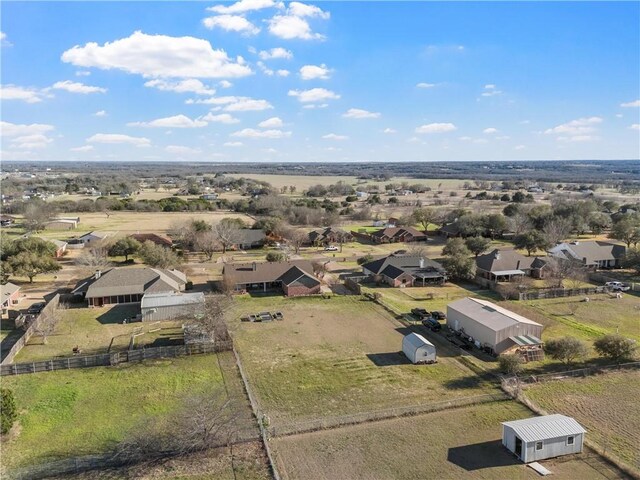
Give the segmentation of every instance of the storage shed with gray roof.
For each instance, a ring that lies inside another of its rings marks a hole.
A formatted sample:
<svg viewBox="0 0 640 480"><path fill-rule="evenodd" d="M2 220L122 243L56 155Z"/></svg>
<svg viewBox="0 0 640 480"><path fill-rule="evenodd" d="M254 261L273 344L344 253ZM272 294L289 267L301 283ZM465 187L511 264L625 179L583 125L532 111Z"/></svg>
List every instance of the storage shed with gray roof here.
<svg viewBox="0 0 640 480"><path fill-rule="evenodd" d="M576 453L580 453L583 449L584 438L586 431L576 420L570 417L559 414L555 414L501 423L503 427L502 440L503 445L525 463Z"/></svg>

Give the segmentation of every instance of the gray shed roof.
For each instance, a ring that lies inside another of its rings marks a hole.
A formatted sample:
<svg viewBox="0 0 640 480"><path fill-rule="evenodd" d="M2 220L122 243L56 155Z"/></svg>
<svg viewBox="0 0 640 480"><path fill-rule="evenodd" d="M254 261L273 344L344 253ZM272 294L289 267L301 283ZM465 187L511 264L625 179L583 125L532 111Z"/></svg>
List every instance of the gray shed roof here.
<svg viewBox="0 0 640 480"><path fill-rule="evenodd" d="M461 313L466 316L475 320L493 331L499 331L517 323L525 323L533 325L541 326L540 324L488 301L475 298L467 297L448 304L448 308Z"/></svg>
<svg viewBox="0 0 640 480"><path fill-rule="evenodd" d="M570 435L576 435L586 433L586 431L575 419L559 414L548 415L507 422L502 422L503 425L512 428L518 437L524 442L531 442L563 437Z"/></svg>
<svg viewBox="0 0 640 480"><path fill-rule="evenodd" d="M204 293L200 292L194 292L190 293L182 293L184 294L169 293L145 294L142 299L141 304L141 308L153 308L171 306L191 305L204 303Z"/></svg>
<svg viewBox="0 0 640 480"><path fill-rule="evenodd" d="M421 335L416 333L411 333L403 338L403 343L411 345L415 350L424 346L429 346L434 347L434 345Z"/></svg>

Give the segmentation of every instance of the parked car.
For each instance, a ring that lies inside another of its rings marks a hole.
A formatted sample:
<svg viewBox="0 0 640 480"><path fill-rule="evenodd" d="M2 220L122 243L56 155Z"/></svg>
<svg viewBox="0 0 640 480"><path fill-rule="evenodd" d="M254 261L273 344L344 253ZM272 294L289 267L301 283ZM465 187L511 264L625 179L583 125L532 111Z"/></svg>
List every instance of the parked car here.
<svg viewBox="0 0 640 480"><path fill-rule="evenodd" d="M329 246L325 246L324 251L330 251L334 252L339 250L340 249L336 246L330 245Z"/></svg>
<svg viewBox="0 0 640 480"><path fill-rule="evenodd" d="M28 314L38 315L44 308L46 303L42 302L37 302L39 303L35 303L28 308L27 313Z"/></svg>
<svg viewBox="0 0 640 480"><path fill-rule="evenodd" d="M444 320L446 319L446 315L443 312L439 311L434 311L432 312L431 313L432 317L438 320Z"/></svg>
<svg viewBox="0 0 640 480"><path fill-rule="evenodd" d="M410 311L414 316L421 320L424 318L428 317L431 315L426 309L420 308L414 308Z"/></svg>
<svg viewBox="0 0 640 480"><path fill-rule="evenodd" d="M442 326L439 321L432 317L426 319L422 321L423 326L424 326L431 329L432 331L436 332L441 330Z"/></svg>
<svg viewBox="0 0 640 480"><path fill-rule="evenodd" d="M630 290L630 286L624 283L617 281L613 281L605 283L605 286L613 291L628 291Z"/></svg>

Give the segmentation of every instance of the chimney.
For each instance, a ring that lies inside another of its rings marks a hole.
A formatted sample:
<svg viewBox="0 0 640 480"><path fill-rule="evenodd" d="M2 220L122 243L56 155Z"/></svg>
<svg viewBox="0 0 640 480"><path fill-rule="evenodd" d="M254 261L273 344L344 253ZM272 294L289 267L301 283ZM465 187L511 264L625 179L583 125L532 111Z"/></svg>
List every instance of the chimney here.
<svg viewBox="0 0 640 480"><path fill-rule="evenodd" d="M521 261L519 260L518 259L516 266L516 270L519 270L520 269L520 265Z"/></svg>
<svg viewBox="0 0 640 480"><path fill-rule="evenodd" d="M95 278L96 280L100 278L101 276L101 271L102 270L98 269L95 274Z"/></svg>
<svg viewBox="0 0 640 480"><path fill-rule="evenodd" d="M495 254L495 258L496 260L500 259L500 251L498 250L496 250Z"/></svg>
<svg viewBox="0 0 640 480"><path fill-rule="evenodd" d="M420 268L424 268L424 258L421 257L419 261L419 264Z"/></svg>
<svg viewBox="0 0 640 480"><path fill-rule="evenodd" d="M253 271L256 271L257 267L257 265L255 261L254 263L253 261L252 266Z"/></svg>

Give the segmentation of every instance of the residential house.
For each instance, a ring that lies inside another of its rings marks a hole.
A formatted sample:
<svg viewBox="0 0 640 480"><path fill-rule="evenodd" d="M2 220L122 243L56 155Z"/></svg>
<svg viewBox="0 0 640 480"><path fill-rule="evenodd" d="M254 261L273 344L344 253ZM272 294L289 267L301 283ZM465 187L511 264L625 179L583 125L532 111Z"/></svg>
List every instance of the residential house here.
<svg viewBox="0 0 640 480"><path fill-rule="evenodd" d="M353 241L353 236L349 233L343 230L332 227L328 227L324 229L311 231L308 235L309 237L309 242L313 245L324 245L332 243L343 243Z"/></svg>
<svg viewBox="0 0 640 480"><path fill-rule="evenodd" d="M526 463L582 452L586 430L573 418L559 414L554 414L506 422L503 422L502 444L510 451L514 453L519 459Z"/></svg>
<svg viewBox="0 0 640 480"><path fill-rule="evenodd" d="M415 242L423 241L427 241L427 235L412 227L390 227L372 232L369 236L372 242L377 243Z"/></svg>
<svg viewBox="0 0 640 480"><path fill-rule="evenodd" d="M78 225L79 221L74 219L66 218L59 218L61 219L56 219L46 222L44 226L45 230L69 230L76 229Z"/></svg>
<svg viewBox="0 0 640 480"><path fill-rule="evenodd" d="M540 339L543 329L542 325L518 314L485 300L467 297L448 304L447 309L447 325L453 330L462 334L473 342L479 347L496 354L511 352L521 355L525 360L539 360L543 358L543 344Z"/></svg>
<svg viewBox="0 0 640 480"><path fill-rule="evenodd" d="M496 282L510 281L515 278L527 276L535 278L543 278L549 262L543 257L528 257L512 249L504 250L495 249L487 254L479 255L476 259L476 276Z"/></svg>
<svg viewBox="0 0 640 480"><path fill-rule="evenodd" d="M283 292L285 296L295 296L319 294L321 290L321 283L313 274L313 268L311 262L307 260L297 260L285 262L278 262L231 264L225 264L223 271L223 283L233 288L236 292L259 291L265 292L274 290Z"/></svg>
<svg viewBox="0 0 640 480"><path fill-rule="evenodd" d="M457 220L450 223L442 226L439 230L440 235L444 236L446 238L455 238L461 236L461 230Z"/></svg>
<svg viewBox="0 0 640 480"><path fill-rule="evenodd" d="M7 283L0 285L0 292L1 310L3 315L6 314L9 308L15 305L19 302L20 292L20 287L12 283L8 282Z"/></svg>
<svg viewBox="0 0 640 480"><path fill-rule="evenodd" d="M110 234L106 232L92 231L81 236L76 239L76 243L87 245L99 243L100 241L104 240L110 236Z"/></svg>
<svg viewBox="0 0 640 480"><path fill-rule="evenodd" d="M559 259L577 261L589 269L593 270L611 268L619 268L626 251L625 246L608 242L600 241L574 241L576 242L562 243L557 245L548 251L549 255Z"/></svg>
<svg viewBox="0 0 640 480"><path fill-rule="evenodd" d="M391 255L366 263L362 265L363 274L372 280L378 282L382 282L394 287L423 286L427 284L440 283L446 282L447 278L447 272L440 264L430 259L419 256L392 254Z"/></svg>
<svg viewBox="0 0 640 480"><path fill-rule="evenodd" d="M206 193L202 195L200 195L200 199L208 201L213 201L218 199L218 194L216 193Z"/></svg>
<svg viewBox="0 0 640 480"><path fill-rule="evenodd" d="M56 251L54 255L55 258L59 258L63 257L66 251L67 247L67 242L55 239L46 239L56 245Z"/></svg>
<svg viewBox="0 0 640 480"><path fill-rule="evenodd" d="M137 233L129 235L129 237L134 239L141 243L148 241L150 241L157 245L169 248L173 247L173 241L168 237L164 235L153 233Z"/></svg>
<svg viewBox="0 0 640 480"><path fill-rule="evenodd" d="M71 293L84 296L90 306L101 306L109 304L132 303L140 302L145 294L160 293L178 293L184 291L187 281L185 274L177 270L170 270L142 267L134 268L112 268L104 272L98 271L92 276L80 282Z"/></svg>
<svg viewBox="0 0 640 480"><path fill-rule="evenodd" d="M265 231L260 229L239 229L237 237L234 243L234 248L241 250L256 248L261 248L266 244L267 238Z"/></svg>

